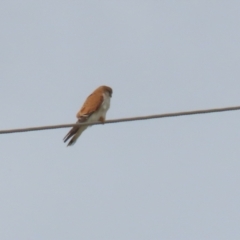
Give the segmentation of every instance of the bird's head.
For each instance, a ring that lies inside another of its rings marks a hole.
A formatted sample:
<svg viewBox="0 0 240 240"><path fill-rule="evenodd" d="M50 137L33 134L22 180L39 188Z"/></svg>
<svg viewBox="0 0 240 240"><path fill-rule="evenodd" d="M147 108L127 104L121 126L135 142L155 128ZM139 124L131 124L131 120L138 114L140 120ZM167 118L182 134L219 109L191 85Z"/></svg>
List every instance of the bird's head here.
<svg viewBox="0 0 240 240"><path fill-rule="evenodd" d="M111 87L105 86L101 86L101 88L102 88L104 92L108 93L111 98L112 96L113 91Z"/></svg>

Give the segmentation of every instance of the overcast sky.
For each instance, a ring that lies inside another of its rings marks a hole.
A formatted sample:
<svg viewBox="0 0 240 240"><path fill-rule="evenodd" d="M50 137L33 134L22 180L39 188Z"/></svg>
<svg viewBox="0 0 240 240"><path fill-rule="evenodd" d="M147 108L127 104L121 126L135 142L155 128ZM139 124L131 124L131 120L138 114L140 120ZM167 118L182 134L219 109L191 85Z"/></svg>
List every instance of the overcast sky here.
<svg viewBox="0 0 240 240"><path fill-rule="evenodd" d="M86 130L73 147L66 147L62 140L69 129L62 129L4 135L0 135L0 240L75 240L79 239L94 240L143 240L147 239L188 240L230 240L240 239L240 111L231 112L95 126ZM0 95L1 129L72 123L76 121L76 114L86 97L97 87L104 84L113 88L111 107L107 115L108 119L219 107L235 106L240 105L240 1L203 0L181 1L139 0L131 1L58 1L54 0L32 1L3 0L0 4Z"/></svg>

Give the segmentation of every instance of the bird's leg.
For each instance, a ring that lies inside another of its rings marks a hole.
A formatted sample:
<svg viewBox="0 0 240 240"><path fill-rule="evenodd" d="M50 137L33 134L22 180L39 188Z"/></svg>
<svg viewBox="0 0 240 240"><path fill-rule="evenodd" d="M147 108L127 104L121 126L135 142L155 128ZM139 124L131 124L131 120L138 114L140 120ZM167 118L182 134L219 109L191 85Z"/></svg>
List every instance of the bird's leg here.
<svg viewBox="0 0 240 240"><path fill-rule="evenodd" d="M101 121L103 125L105 122L105 118L104 117L100 117L99 119L100 123Z"/></svg>

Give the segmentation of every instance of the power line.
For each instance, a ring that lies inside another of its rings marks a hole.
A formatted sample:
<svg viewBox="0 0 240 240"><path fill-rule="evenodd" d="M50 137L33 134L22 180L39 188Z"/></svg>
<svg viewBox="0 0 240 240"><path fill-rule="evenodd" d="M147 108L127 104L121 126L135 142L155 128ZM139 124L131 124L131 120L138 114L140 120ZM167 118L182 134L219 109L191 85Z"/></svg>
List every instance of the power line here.
<svg viewBox="0 0 240 240"><path fill-rule="evenodd" d="M220 112L240 110L240 106L236 106L234 107L218 108L212 109L208 109L191 111L177 112L162 114L143 116L127 118L124 118L108 120L105 121L105 124L113 123L126 122L133 121L146 120L158 118L176 117L181 116L190 115L203 114ZM14 133L25 132L33 131L48 130L53 129L66 128L75 126L90 125L96 125L103 124L100 122L96 122L92 123L87 123L67 124L53 125L37 127L23 128L18 129L0 130L0 134Z"/></svg>

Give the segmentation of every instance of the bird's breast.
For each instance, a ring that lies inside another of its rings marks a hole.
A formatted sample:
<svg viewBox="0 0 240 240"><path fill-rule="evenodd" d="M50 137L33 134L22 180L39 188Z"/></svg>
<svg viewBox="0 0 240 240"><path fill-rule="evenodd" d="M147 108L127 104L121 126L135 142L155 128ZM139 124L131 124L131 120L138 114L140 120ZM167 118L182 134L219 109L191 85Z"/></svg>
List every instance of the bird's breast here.
<svg viewBox="0 0 240 240"><path fill-rule="evenodd" d="M105 118L107 112L110 107L110 97L105 95L103 95L104 97L104 99L98 111L94 112L91 116L89 120L91 122L99 121L100 116L101 117L104 117Z"/></svg>
<svg viewBox="0 0 240 240"><path fill-rule="evenodd" d="M104 100L101 107L102 107L103 110L107 111L109 109L110 105L110 97L109 96L104 94Z"/></svg>

